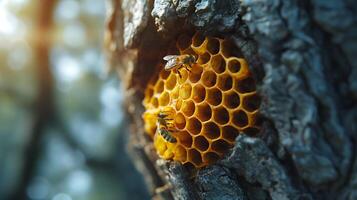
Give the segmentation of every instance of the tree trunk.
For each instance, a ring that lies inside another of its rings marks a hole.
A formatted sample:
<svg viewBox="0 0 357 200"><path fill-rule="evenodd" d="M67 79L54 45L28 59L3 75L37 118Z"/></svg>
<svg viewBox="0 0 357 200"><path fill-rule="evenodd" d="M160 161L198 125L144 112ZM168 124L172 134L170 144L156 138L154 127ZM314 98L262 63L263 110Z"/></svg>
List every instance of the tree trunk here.
<svg viewBox="0 0 357 200"><path fill-rule="evenodd" d="M353 13L357 11L357 5L351 0L306 0L302 1L284 0L228 0L224 1L212 0L108 0L107 27L105 41L110 66L117 70L126 87L126 107L132 121L130 137L129 150L137 167L141 170L154 199L357 199L357 165L355 161L356 154L357 124L357 64L352 57L357 55L357 19ZM150 78L155 72L155 66L162 57L170 42L182 32L202 31L205 35L227 37L241 50L256 80L258 91L263 100L260 109L263 116L262 132L256 137L251 137L241 133L236 139L235 145L227 155L217 163L199 170L193 178L185 168L177 163L159 159L148 136L144 133L141 115L144 111L142 104L143 92Z"/></svg>

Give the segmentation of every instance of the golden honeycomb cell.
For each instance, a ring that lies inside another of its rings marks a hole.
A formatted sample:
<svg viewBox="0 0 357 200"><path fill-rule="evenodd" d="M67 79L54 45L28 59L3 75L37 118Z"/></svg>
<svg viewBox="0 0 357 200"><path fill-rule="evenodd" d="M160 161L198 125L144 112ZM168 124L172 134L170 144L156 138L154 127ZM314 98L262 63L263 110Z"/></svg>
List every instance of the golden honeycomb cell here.
<svg viewBox="0 0 357 200"><path fill-rule="evenodd" d="M195 66L197 67L194 67L191 71L189 78L189 79L191 83L195 83L199 81L201 78L203 70L203 68L199 66Z"/></svg>
<svg viewBox="0 0 357 200"><path fill-rule="evenodd" d="M212 88L207 91L207 102L213 106L216 106L221 104L222 102L222 91L218 88Z"/></svg>
<svg viewBox="0 0 357 200"><path fill-rule="evenodd" d="M206 52L205 53L199 56L197 60L197 63L201 65L205 65L206 64L210 61L211 57L211 55Z"/></svg>
<svg viewBox="0 0 357 200"><path fill-rule="evenodd" d="M211 140L214 140L220 137L220 131L219 126L215 123L211 121L209 122L207 122L203 124L203 128L202 135L204 135L206 137Z"/></svg>
<svg viewBox="0 0 357 200"><path fill-rule="evenodd" d="M226 141L223 139L219 139L221 140L216 140L212 142L211 147L212 151L216 152L217 153L222 155L222 154L226 152L227 148L231 147L231 144L230 144Z"/></svg>
<svg viewBox="0 0 357 200"><path fill-rule="evenodd" d="M197 135L201 133L202 125L202 124L197 118L194 117L190 118L187 122L186 127L188 131L191 135Z"/></svg>
<svg viewBox="0 0 357 200"><path fill-rule="evenodd" d="M196 84L195 86L194 84L192 95L192 99L196 102L194 103L199 103L203 101L205 99L206 95L206 91L204 86L200 84Z"/></svg>
<svg viewBox="0 0 357 200"><path fill-rule="evenodd" d="M213 56L211 60L211 63L210 63L213 70L218 74L220 74L224 72L226 68L226 64L225 59L222 57L223 56L218 54L218 55Z"/></svg>
<svg viewBox="0 0 357 200"><path fill-rule="evenodd" d="M237 92L231 91L229 91L225 93L223 98L223 102L225 106L229 109L233 109L238 107L240 104L240 99L239 94L235 93ZM250 100L246 98L245 98L245 100ZM248 101L247 104L249 104Z"/></svg>
<svg viewBox="0 0 357 200"><path fill-rule="evenodd" d="M247 126L249 121L247 113L242 110L237 110L232 113L232 121L233 125L234 125L239 128L243 128L243 127Z"/></svg>
<svg viewBox="0 0 357 200"><path fill-rule="evenodd" d="M184 84L180 86L179 94L180 98L184 100L189 98L191 96L192 88L191 84L187 83L184 83ZM186 72L185 74L187 74Z"/></svg>
<svg viewBox="0 0 357 200"><path fill-rule="evenodd" d="M193 140L192 136L187 132L185 131L183 132L181 132L180 135L181 143L184 147L189 148L192 146Z"/></svg>
<svg viewBox="0 0 357 200"><path fill-rule="evenodd" d="M221 91L226 91L231 89L233 85L233 81L231 75L229 74L221 74L223 75L219 76L217 86Z"/></svg>
<svg viewBox="0 0 357 200"><path fill-rule="evenodd" d="M220 45L219 40L215 38L209 38L207 42L207 50L209 54L214 55L219 53Z"/></svg>
<svg viewBox="0 0 357 200"><path fill-rule="evenodd" d="M187 118L188 117L189 117L193 115L195 111L195 106L193 101L191 100L187 100L189 101L183 101L183 103L181 105L181 110Z"/></svg>
<svg viewBox="0 0 357 200"><path fill-rule="evenodd" d="M164 81L160 80L162 81L158 81L156 84L154 88L155 88L154 92L157 94L161 94L159 93L163 92L164 88Z"/></svg>
<svg viewBox="0 0 357 200"><path fill-rule="evenodd" d="M182 35L178 37L175 47L168 50L169 54L192 54L197 58L196 63L192 65L191 72L180 68L181 78L174 71L167 71L163 69L164 63L158 64L161 69L147 86L143 103L146 110L143 116L145 124L145 130L153 139L157 153L164 159L174 160L189 166L203 167L216 161L223 156L226 151L234 145L235 138L241 132L254 136L259 133L258 111L261 100L256 91L255 82L250 73L247 62L240 56L232 43L224 39L209 37L197 33L193 36ZM172 119L172 128L170 129L172 136L176 138L176 143L168 143L157 131L157 117L160 112L169 113L168 118Z"/></svg>
<svg viewBox="0 0 357 200"><path fill-rule="evenodd" d="M181 129L181 130L185 128L186 124L186 120L185 116L181 113L177 113L174 119L175 126L179 129Z"/></svg>
<svg viewBox="0 0 357 200"><path fill-rule="evenodd" d="M196 115L201 122L204 122L210 120L212 116L212 110L208 103L204 102L199 104L195 107L197 107L196 114Z"/></svg>
<svg viewBox="0 0 357 200"><path fill-rule="evenodd" d="M202 76L202 81L203 85L207 88L213 87L216 83L217 79L217 75L212 71L205 71ZM151 92L153 92L152 90Z"/></svg>
<svg viewBox="0 0 357 200"><path fill-rule="evenodd" d="M239 132L237 129L230 125L228 125L223 127L222 128L222 138L223 138L230 142L234 142L236 135L240 133Z"/></svg>
<svg viewBox="0 0 357 200"><path fill-rule="evenodd" d="M168 78L165 83L166 90L170 90L174 89L177 83L177 79L176 75L172 74L168 77Z"/></svg>
<svg viewBox="0 0 357 200"><path fill-rule="evenodd" d="M194 138L194 147L197 149L201 152L205 152L209 147L209 143L207 139L203 136L198 136Z"/></svg>

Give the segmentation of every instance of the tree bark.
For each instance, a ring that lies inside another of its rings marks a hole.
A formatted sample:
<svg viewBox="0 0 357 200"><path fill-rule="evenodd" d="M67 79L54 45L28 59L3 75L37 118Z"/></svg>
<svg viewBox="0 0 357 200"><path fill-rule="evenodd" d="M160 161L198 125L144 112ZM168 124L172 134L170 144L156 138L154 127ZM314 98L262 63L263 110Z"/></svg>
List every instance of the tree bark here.
<svg viewBox="0 0 357 200"><path fill-rule="evenodd" d="M149 189L155 199L353 199L357 199L357 167L356 160L357 118L357 63L353 61L357 52L357 20L354 14L357 10L357 5L351 0L305 0L301 1L285 0L228 0L224 1L212 0L140 0L136 1L122 0L108 0L107 29L105 41L110 65L117 70L126 87L127 112L131 117L132 125L128 147L139 169L143 172ZM188 31L201 31L207 35L229 37L242 52L257 82L258 90L263 99L260 110L264 118L262 131L258 137L249 137L243 133L238 136L234 148L219 162L198 171L197 175L192 179L186 170L178 163L160 160L154 151L152 143L143 130L143 123L141 116L144 110L142 105L143 91L149 79L155 71L155 65L163 57L163 51L175 36Z"/></svg>

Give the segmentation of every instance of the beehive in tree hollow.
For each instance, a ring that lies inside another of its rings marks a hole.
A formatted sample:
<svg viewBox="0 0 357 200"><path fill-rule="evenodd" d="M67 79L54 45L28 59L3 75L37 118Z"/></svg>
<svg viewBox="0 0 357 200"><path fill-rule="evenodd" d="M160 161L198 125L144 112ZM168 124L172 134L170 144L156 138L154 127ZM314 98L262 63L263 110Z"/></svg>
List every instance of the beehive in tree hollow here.
<svg viewBox="0 0 357 200"><path fill-rule="evenodd" d="M176 45L179 54L194 54L198 63L193 65L191 73L184 69L180 70L182 77L172 71L165 71L161 63L161 70L158 76L152 79L145 92L144 104L146 111L143 115L146 132L153 138L155 147L160 157L177 161L184 164L191 164L198 168L205 166L218 160L232 146L237 135L241 132L253 135L259 132L257 120L260 99L256 92L255 83L248 68L247 62L235 54L231 45L227 40L211 37L204 37L197 32L192 38L184 35L178 38ZM175 129L171 134L177 139L176 143L168 143L160 134L156 134L156 128L157 114L162 111L169 113L168 118L172 118Z"/></svg>

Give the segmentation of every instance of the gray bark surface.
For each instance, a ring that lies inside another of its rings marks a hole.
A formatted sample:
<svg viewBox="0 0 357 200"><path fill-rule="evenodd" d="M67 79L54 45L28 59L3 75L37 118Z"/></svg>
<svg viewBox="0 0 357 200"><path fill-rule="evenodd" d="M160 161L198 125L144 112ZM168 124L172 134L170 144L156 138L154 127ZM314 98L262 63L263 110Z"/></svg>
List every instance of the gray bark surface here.
<svg viewBox="0 0 357 200"><path fill-rule="evenodd" d="M127 88L127 109L133 123L128 147L138 167L143 173L154 199L302 199L357 199L357 169L356 158L357 120L357 64L354 60L357 53L357 5L351 0L245 0L241 2L237 0L139 0L135 1L121 0L108 0L108 24L106 36L106 44L110 65L118 71ZM263 99L260 112L264 115L262 132L259 137L250 137L243 134L237 137L235 147L218 163L199 170L194 178L178 163L162 161L156 155L151 142L143 131L143 123L141 117L144 108L141 103L145 86L155 71L155 64L162 58L169 43L179 34L191 31L201 31L207 35L227 37L239 48L242 54L248 62L258 84L258 90Z"/></svg>

